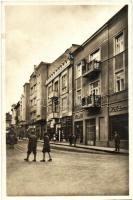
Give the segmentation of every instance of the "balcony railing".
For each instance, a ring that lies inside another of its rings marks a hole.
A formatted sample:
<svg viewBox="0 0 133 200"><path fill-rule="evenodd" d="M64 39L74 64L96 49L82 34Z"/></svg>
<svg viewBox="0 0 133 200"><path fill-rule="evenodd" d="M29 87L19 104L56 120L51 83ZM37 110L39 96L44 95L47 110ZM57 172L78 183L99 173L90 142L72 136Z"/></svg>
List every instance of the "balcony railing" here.
<svg viewBox="0 0 133 200"><path fill-rule="evenodd" d="M87 66L83 66L82 71L83 78L84 77L92 77L90 76L95 75L100 72L100 61L94 60L90 61L90 62L85 65Z"/></svg>
<svg viewBox="0 0 133 200"><path fill-rule="evenodd" d="M101 96L99 95L91 95L89 96L83 97L82 100L82 108L87 108L85 109L92 108L100 108L101 106Z"/></svg>
<svg viewBox="0 0 133 200"><path fill-rule="evenodd" d="M59 118L59 113L55 112L51 112L53 113L48 114L48 119L54 119Z"/></svg>
<svg viewBox="0 0 133 200"><path fill-rule="evenodd" d="M50 100L51 99L54 98L58 98L58 94L59 95L57 91L52 91L49 95Z"/></svg>

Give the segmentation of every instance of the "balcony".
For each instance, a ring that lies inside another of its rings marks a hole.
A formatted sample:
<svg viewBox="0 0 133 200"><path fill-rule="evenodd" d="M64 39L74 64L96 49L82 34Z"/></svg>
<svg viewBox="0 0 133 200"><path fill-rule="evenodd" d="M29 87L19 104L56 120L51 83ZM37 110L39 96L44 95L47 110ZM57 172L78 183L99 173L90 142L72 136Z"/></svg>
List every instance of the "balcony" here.
<svg viewBox="0 0 133 200"><path fill-rule="evenodd" d="M55 112L51 112L53 113L48 114L48 119L54 119L59 118L59 113Z"/></svg>
<svg viewBox="0 0 133 200"><path fill-rule="evenodd" d="M95 77L98 73L99 75L100 69L100 61L94 60L91 61L84 66L83 65L82 72L83 77L90 77L88 78Z"/></svg>
<svg viewBox="0 0 133 200"><path fill-rule="evenodd" d="M58 91L52 91L49 95L50 100L51 99L54 98L58 98L59 94L58 95Z"/></svg>
<svg viewBox="0 0 133 200"><path fill-rule="evenodd" d="M86 109L90 109L91 107L91 109L96 108L100 108L101 106L101 96L99 95L91 95L89 96L83 97L82 100L82 108Z"/></svg>

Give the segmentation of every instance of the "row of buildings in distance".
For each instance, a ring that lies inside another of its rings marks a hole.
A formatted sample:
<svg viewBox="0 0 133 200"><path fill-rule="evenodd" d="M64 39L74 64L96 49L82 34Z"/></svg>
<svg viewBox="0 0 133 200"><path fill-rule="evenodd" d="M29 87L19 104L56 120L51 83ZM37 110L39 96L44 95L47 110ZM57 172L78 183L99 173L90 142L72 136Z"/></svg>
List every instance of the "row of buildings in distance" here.
<svg viewBox="0 0 133 200"><path fill-rule="evenodd" d="M17 104L12 105L12 119L11 123L16 126L26 129L30 126L35 126L37 135L41 138L44 131L47 130L52 138L55 133L56 135L56 139L60 141L63 139L67 141L70 135L73 133L77 136L77 143L100 146L113 146L113 136L115 130L119 132L121 140L121 147L128 148L128 6L125 6L86 41L81 45L72 44L72 46L68 49L52 63L41 62L38 66L34 66L34 70L30 77L29 82L24 84L22 96Z"/></svg>

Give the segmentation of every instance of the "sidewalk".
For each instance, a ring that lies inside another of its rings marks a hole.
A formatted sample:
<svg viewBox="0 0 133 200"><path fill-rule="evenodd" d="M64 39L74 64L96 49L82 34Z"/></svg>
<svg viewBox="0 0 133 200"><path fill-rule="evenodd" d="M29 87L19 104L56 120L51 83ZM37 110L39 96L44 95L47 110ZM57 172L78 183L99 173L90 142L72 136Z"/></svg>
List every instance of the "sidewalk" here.
<svg viewBox="0 0 133 200"><path fill-rule="evenodd" d="M68 151L80 152L87 153L104 153L119 154L128 155L129 153L130 152L126 149L120 149L120 152L119 153L114 151L114 148L110 147L106 147L92 146L81 144L76 144L76 146L72 145L71 147L68 142L64 142L52 141L49 143L51 144L51 148L56 149L58 149ZM37 141L43 143L43 140L39 140ZM27 140L25 137L23 140L18 140L20 141Z"/></svg>
<svg viewBox="0 0 133 200"><path fill-rule="evenodd" d="M80 144L76 144L76 147L72 145L71 147L68 142L59 142L57 141L53 142L52 140L51 145L51 147L54 148L63 149L61 150L76 151L84 152L88 153L86 152L94 153L94 151L97 152L103 152L117 154L123 154L128 155L129 153L129 151L125 149L120 149L120 152L119 153L115 152L114 153L114 148L110 147L106 147L92 146Z"/></svg>

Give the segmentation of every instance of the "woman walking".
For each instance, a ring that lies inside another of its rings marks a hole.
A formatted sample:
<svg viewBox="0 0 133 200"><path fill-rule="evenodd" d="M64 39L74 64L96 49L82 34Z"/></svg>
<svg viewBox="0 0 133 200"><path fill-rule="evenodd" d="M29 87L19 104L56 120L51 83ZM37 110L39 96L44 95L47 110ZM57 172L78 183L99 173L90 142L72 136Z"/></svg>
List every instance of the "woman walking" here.
<svg viewBox="0 0 133 200"><path fill-rule="evenodd" d="M49 157L49 161L48 159L49 162L53 160L52 159L50 153L50 142L49 137L47 133L48 132L44 133L44 143L42 153L43 151L43 159L39 161L41 162L45 162L45 154L48 153Z"/></svg>

